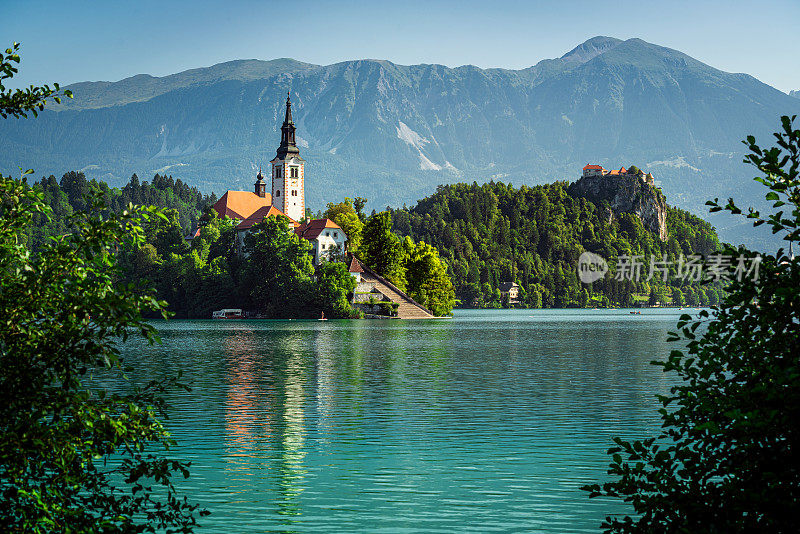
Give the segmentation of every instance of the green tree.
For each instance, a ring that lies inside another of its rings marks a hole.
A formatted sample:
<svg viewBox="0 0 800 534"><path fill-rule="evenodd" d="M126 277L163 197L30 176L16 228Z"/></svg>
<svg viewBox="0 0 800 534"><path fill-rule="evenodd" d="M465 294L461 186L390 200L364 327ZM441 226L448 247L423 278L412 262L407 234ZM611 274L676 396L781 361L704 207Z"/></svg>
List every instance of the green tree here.
<svg viewBox="0 0 800 534"><path fill-rule="evenodd" d="M676 287L672 291L672 302L674 306L684 306L685 304L684 296L680 288Z"/></svg>
<svg viewBox="0 0 800 534"><path fill-rule="evenodd" d="M367 202L367 199L362 197L356 197L354 201L354 208L360 220L363 222L367 219L363 211L364 206Z"/></svg>
<svg viewBox="0 0 800 534"><path fill-rule="evenodd" d="M403 267L404 252L399 239L392 231L391 213L385 211L371 216L367 221L364 227L362 242L359 250L361 257L369 267L401 289L405 289L406 285L405 275Z"/></svg>
<svg viewBox="0 0 800 534"><path fill-rule="evenodd" d="M529 306L532 308L542 308L542 296L540 291L536 289L529 292Z"/></svg>
<svg viewBox="0 0 800 534"><path fill-rule="evenodd" d="M780 252L760 257L758 276L737 277L731 268L727 294L711 317L704 309L697 320L683 314L671 339L685 344L685 350L673 350L666 362L653 362L681 380L661 398L662 433L658 437L629 442L616 437L609 472L613 481L584 487L594 496L608 496L632 503L636 516L607 518L602 528L607 532L796 532L800 499L800 424L800 308L800 261ZM755 166L763 175L755 179L769 187L766 199L781 210L764 216L752 208L744 215L756 225L767 224L791 243L800 239L800 130L793 128L794 117L783 117L775 148L761 149L751 135L746 142L750 152L744 161ZM730 199L725 206L710 200L711 212L725 210L737 215L744 214ZM753 251L728 247L725 253L758 261Z"/></svg>
<svg viewBox="0 0 800 534"><path fill-rule="evenodd" d="M121 273L116 254L122 249L140 249L145 243L140 221L165 216L153 208L130 208L111 218L77 212L69 221L70 233L48 241L33 255L23 241L34 222L48 222L53 212L43 201L43 191L0 174L0 312L5 320L0 324L0 415L0 529L5 532L137 532L169 529L188 533L196 523L194 515L197 506L179 498L171 479L176 472L188 477L188 465L163 454L174 442L160 421L165 415L165 404L160 395L173 380L153 382L130 393L109 393L102 385L105 379L123 379L117 342L139 333L152 343L158 339L154 327L141 319L143 309L166 316L165 303L155 300L153 293L115 284ZM58 94L58 88L37 87L9 92L1 84L18 70L10 64L19 62L16 44L0 57L0 116L25 117L42 109L47 98ZM91 211L98 214L105 205L101 196L95 196ZM143 256L152 258L153 250L147 249Z"/></svg>
<svg viewBox="0 0 800 534"><path fill-rule="evenodd" d="M338 225L342 228L347 237L346 247L351 252L357 252L359 246L361 242L364 224L359 217L358 213L354 208L350 198L346 198L342 203L329 203L323 216L334 221Z"/></svg>
<svg viewBox="0 0 800 534"><path fill-rule="evenodd" d="M634 165L630 165L627 169L627 170L629 174L640 175L645 174L638 167Z"/></svg>
<svg viewBox="0 0 800 534"><path fill-rule="evenodd" d="M334 318L350 318L353 314L353 310L350 304L354 290L357 284L355 278L351 276L345 264L341 263L324 263L316 269L316 283L314 287L314 297L312 301L315 308L312 316L319 316L318 312L324 312L327 317Z"/></svg>
<svg viewBox="0 0 800 534"><path fill-rule="evenodd" d="M13 43L11 47L5 50L5 54L0 53L0 117L5 118L11 117L24 118L30 113L37 117L39 111L43 110L49 98L59 104L62 96L72 98L72 93L68 90L61 91L59 84L54 82L52 89L49 85L39 86L33 86L23 89L10 90L5 88L3 82L11 78L18 72L18 68L13 64L20 64L20 57L18 53L20 47L19 43Z"/></svg>
<svg viewBox="0 0 800 534"><path fill-rule="evenodd" d="M666 304L667 296L667 292L665 286L659 285L654 284L649 295L648 304L652 306L657 304L664 305Z"/></svg>
<svg viewBox="0 0 800 534"><path fill-rule="evenodd" d="M310 253L311 245L307 240L299 238L294 232L290 232L288 218L277 216L267 218L264 222L253 227L254 231L245 238L245 245L248 256L246 263L245 287L254 307L269 316L277 318L298 317L305 317L309 315L307 303L312 293L311 287L314 270Z"/></svg>
<svg viewBox="0 0 800 534"><path fill-rule="evenodd" d="M455 303L455 295L451 281L436 249L422 241L415 243L407 236L403 243L405 255L404 266L406 272L407 290L412 298L430 310L437 316L449 315Z"/></svg>
<svg viewBox="0 0 800 534"><path fill-rule="evenodd" d="M25 183L0 176L0 311L5 319L0 325L0 386L6 393L0 402L0 489L0 529L4 531L35 532L67 531L82 532L126 532L168 527L192 530L196 506L178 498L171 478L176 471L188 477L187 464L157 454L174 443L161 422L165 406L160 394L169 382L154 382L130 394L109 393L100 385L103 378L123 378L117 341L138 332L151 342L158 340L153 326L141 320L142 309L165 315L164 303L156 300L152 293L114 285L119 272L115 251L129 247L141 250L149 258L155 250L144 248L144 234L138 220L162 215L154 209L138 208L108 219L78 213L71 222L77 230L47 243L35 257L19 241L19 235L31 224L35 213L50 214L39 193L29 188Z"/></svg>
<svg viewBox="0 0 800 534"><path fill-rule="evenodd" d="M590 300L590 296L588 290L585 288L583 288L580 293L580 298L579 303L580 307L584 308L587 307Z"/></svg>

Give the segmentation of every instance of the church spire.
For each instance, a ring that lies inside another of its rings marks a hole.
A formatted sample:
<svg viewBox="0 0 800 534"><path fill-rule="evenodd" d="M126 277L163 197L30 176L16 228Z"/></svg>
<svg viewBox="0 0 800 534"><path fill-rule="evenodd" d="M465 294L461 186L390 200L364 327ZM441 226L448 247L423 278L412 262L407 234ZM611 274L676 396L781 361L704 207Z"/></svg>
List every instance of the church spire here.
<svg viewBox="0 0 800 534"><path fill-rule="evenodd" d="M286 111L284 125L289 124L293 124L291 109L290 93L288 90L287 92Z"/></svg>
<svg viewBox="0 0 800 534"><path fill-rule="evenodd" d="M290 96L288 92L287 93L285 119L281 128L281 142L277 152L277 157L280 159L286 159L287 155L290 156L299 155L299 150L296 145L295 140L295 128L292 117Z"/></svg>

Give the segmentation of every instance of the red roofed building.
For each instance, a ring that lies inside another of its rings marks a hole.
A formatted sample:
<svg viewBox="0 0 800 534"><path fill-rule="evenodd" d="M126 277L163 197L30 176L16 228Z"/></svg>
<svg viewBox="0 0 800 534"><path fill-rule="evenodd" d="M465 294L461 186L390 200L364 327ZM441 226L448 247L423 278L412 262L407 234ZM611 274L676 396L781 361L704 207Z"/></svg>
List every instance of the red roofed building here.
<svg viewBox="0 0 800 534"><path fill-rule="evenodd" d="M594 164L586 164L582 170L582 178L590 178L606 176L617 176L628 175L629 171L624 166L617 170L605 170L602 166ZM650 185L654 185L654 176L650 173L645 174L643 173L639 173L639 177L646 183Z"/></svg>
<svg viewBox="0 0 800 534"><path fill-rule="evenodd" d="M295 229L295 233L299 236L310 241L313 247L312 252L313 264L319 264L323 259L329 260L344 253L347 237L342 229L332 220L326 218L313 220L301 224Z"/></svg>
<svg viewBox="0 0 800 534"><path fill-rule="evenodd" d="M260 170L257 174L253 192L228 190L214 205L213 209L222 217L228 217L240 221L236 227L236 246L239 253L244 255L244 239L254 226L273 216L286 217L296 234L312 243L312 256L315 266L325 259L330 259L343 253L347 237L342 229L334 222L328 219L311 220L301 224L297 221L304 217L304 161L295 142L295 128L292 117L290 100L287 95L285 120L281 128L281 141L275 157L272 161L271 193L267 192L267 183ZM186 239L190 240L199 235L199 230Z"/></svg>
<svg viewBox="0 0 800 534"><path fill-rule="evenodd" d="M249 229L255 225L264 222L265 219L272 216L281 216L286 218L290 223L290 227L295 228L301 225L293 220L274 206L270 205L259 208L258 210L251 215L240 222L236 227L237 233Z"/></svg>
<svg viewBox="0 0 800 534"><path fill-rule="evenodd" d="M192 240L200 235L201 228L197 226L187 237L186 235L185 240L191 242Z"/></svg>
<svg viewBox="0 0 800 534"><path fill-rule="evenodd" d="M348 270L350 274L354 277L357 283L361 283L361 275L364 271L364 270L361 264L354 255L352 255L350 264Z"/></svg>
<svg viewBox="0 0 800 534"><path fill-rule="evenodd" d="M291 228L295 228L300 225L285 214L270 204L269 206L262 206L248 217L241 221L235 228L236 236L236 243L238 254L244 254L244 240L246 235L250 232L252 227L263 222L269 217L276 216L285 217L289 222Z"/></svg>
<svg viewBox="0 0 800 534"><path fill-rule="evenodd" d="M602 176L607 172L602 166L593 164L587 164L583 169L583 177L589 177Z"/></svg>
<svg viewBox="0 0 800 534"><path fill-rule="evenodd" d="M259 209L272 206L271 195L267 194L263 197L254 192L242 191L227 191L213 206L214 210L218 213L220 217L228 217L234 219L244 220L251 216Z"/></svg>
<svg viewBox="0 0 800 534"><path fill-rule="evenodd" d="M227 217L242 221L245 225L240 224L241 229L246 229L262 221L266 217L274 215L285 215L297 226L296 221L304 216L304 189L303 162L295 142L295 127L292 119L290 99L287 95L285 120L281 128L282 136L276 159L272 160L272 193L268 192L267 182L259 169L253 192L228 190L214 205L213 209L222 217ZM287 214L288 209L292 214Z"/></svg>

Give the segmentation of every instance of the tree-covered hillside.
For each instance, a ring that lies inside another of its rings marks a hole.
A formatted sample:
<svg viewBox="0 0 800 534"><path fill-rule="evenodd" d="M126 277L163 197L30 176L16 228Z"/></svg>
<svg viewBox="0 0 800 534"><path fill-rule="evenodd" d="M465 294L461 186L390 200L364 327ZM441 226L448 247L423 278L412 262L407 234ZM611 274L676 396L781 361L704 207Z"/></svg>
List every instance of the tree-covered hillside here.
<svg viewBox="0 0 800 534"><path fill-rule="evenodd" d="M461 306L501 306L499 284L514 281L521 285L523 304L534 307L554 307L605 305L631 305L640 300L693 304L717 303L718 288L681 280L672 272L664 284L659 275L647 282L649 258L655 255L660 261L665 253L671 265L676 266L680 255L709 254L719 249L719 241L712 225L685 211L672 207L667 208L668 239L663 241L643 226L638 216L626 213L614 214L607 205L597 206L583 198L574 198L567 194L567 182L520 188L494 182L486 184L460 184L440 186L434 194L420 201L413 207L392 211L395 232L432 244L447 263ZM619 280L608 277L589 286L581 283L577 276L578 258L583 251L594 252L612 263L621 255L643 255L645 264L641 281Z"/></svg>
<svg viewBox="0 0 800 534"><path fill-rule="evenodd" d="M45 202L53 209L52 220L47 220L42 216L38 217L36 223L29 229L28 238L31 246L35 251L48 237L62 235L70 231L70 216L77 211L84 211L88 209L87 196L90 192L98 192L102 194L110 212L119 213L129 204L154 206L174 210L176 219L185 235L196 225L202 212L216 201L216 195L204 195L195 187L191 187L179 179L175 180L170 176L156 174L151 182L141 182L135 173L123 188L111 188L103 180L88 180L83 172L69 171L59 181L52 175L34 183L32 187L43 192Z"/></svg>

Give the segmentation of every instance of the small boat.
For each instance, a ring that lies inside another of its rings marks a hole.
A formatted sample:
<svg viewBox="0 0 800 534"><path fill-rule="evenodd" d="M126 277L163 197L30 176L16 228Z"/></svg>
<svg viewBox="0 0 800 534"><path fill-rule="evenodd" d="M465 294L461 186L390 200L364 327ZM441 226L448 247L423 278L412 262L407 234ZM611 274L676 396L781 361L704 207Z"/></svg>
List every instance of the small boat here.
<svg viewBox="0 0 800 534"><path fill-rule="evenodd" d="M640 315L641 313L641 311L632 311L628 312L631 314L635 314Z"/></svg>
<svg viewBox="0 0 800 534"><path fill-rule="evenodd" d="M329 320L324 316L324 310L321 314L321 317L317 320L320 321L325 321Z"/></svg>
<svg viewBox="0 0 800 534"><path fill-rule="evenodd" d="M221 309L223 310L212 311L212 319L244 319L244 314L242 309Z"/></svg>

